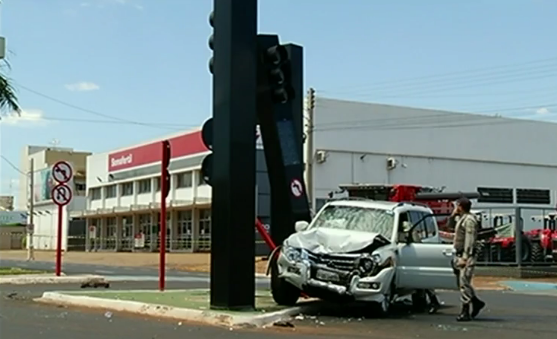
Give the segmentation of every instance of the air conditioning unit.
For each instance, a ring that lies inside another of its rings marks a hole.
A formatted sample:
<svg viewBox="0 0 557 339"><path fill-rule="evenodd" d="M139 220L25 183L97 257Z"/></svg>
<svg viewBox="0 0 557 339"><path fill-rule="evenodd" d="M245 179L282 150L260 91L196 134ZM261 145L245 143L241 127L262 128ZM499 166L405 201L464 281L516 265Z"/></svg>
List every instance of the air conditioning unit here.
<svg viewBox="0 0 557 339"><path fill-rule="evenodd" d="M321 163L320 164L325 162L327 158L328 154L326 151L317 151L316 153L315 160L317 163Z"/></svg>
<svg viewBox="0 0 557 339"><path fill-rule="evenodd" d="M391 157L388 157L386 161L387 170L392 170L396 168L397 164L397 160L395 158Z"/></svg>

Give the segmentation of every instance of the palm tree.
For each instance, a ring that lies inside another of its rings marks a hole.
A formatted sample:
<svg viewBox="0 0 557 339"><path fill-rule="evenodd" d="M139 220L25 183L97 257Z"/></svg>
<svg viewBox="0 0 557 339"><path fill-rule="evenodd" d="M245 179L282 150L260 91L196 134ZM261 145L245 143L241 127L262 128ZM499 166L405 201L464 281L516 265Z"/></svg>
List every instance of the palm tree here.
<svg viewBox="0 0 557 339"><path fill-rule="evenodd" d="M14 111L20 113L21 109L19 105L16 93L14 88L10 82L10 79L2 72L2 68L9 67L8 63L3 63L5 64L0 66L0 113L10 112Z"/></svg>

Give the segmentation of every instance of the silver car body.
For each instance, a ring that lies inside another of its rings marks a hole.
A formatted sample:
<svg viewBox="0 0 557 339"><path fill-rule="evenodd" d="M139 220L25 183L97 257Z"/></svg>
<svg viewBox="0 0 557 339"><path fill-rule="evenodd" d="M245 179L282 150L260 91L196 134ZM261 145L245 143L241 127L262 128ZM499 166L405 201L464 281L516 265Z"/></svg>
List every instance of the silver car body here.
<svg viewBox="0 0 557 339"><path fill-rule="evenodd" d="M401 296L409 294L418 289L457 289L456 282L451 264L454 253L452 245L441 243L436 222L434 232L418 242L399 241L399 217L410 212L425 215L433 214L429 208L418 204L369 201L342 200L327 203L305 229L294 233L284 242L277 260L279 277L283 278L289 283L306 292L325 292L350 297L358 301L369 301L381 303L386 296ZM364 209L383 210L392 217L392 231L382 229L383 235L377 233L322 227L316 225L322 213L330 206L345 206ZM369 271L355 271L354 267L366 260L365 264L369 264L369 258L373 263L373 269Z"/></svg>

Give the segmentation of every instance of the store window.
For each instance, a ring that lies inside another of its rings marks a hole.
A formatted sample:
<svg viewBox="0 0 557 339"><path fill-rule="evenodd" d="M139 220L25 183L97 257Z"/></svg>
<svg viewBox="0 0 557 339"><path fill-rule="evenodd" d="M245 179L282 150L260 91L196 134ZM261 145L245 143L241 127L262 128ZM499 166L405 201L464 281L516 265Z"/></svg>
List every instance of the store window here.
<svg viewBox="0 0 557 339"><path fill-rule="evenodd" d="M106 198L115 198L117 194L117 189L116 185L112 185L105 187L105 194Z"/></svg>
<svg viewBox="0 0 557 339"><path fill-rule="evenodd" d="M85 191L86 189L86 184L82 182L76 182L74 183L76 191Z"/></svg>
<svg viewBox="0 0 557 339"><path fill-rule="evenodd" d="M100 200L102 197L101 193L101 189L99 188L92 188L89 190L90 194L91 200Z"/></svg>
<svg viewBox="0 0 557 339"><path fill-rule="evenodd" d="M192 210L187 210L183 211L177 211L177 233L178 231L177 240L177 249L191 249L192 243L191 244L192 235L193 219L193 215Z"/></svg>
<svg viewBox="0 0 557 339"><path fill-rule="evenodd" d="M151 191L151 179L149 178L145 179L143 179L139 181L138 182L138 194L143 194L152 192Z"/></svg>
<svg viewBox="0 0 557 339"><path fill-rule="evenodd" d="M159 177L157 177L155 181L155 190L156 192L160 192L161 188L161 178Z"/></svg>
<svg viewBox="0 0 557 339"><path fill-rule="evenodd" d="M192 187L193 181L193 174L190 170L189 172L185 172L179 173L176 176L176 188L183 188Z"/></svg>
<svg viewBox="0 0 557 339"><path fill-rule="evenodd" d="M199 209L199 251L207 251L211 249L211 209Z"/></svg>
<svg viewBox="0 0 557 339"><path fill-rule="evenodd" d="M201 171L197 171L197 182L198 186L206 185L206 183L205 183L203 175Z"/></svg>
<svg viewBox="0 0 557 339"><path fill-rule="evenodd" d="M121 196L128 196L133 195L133 183L131 182L126 182L121 185Z"/></svg>
<svg viewBox="0 0 557 339"><path fill-rule="evenodd" d="M105 248L110 249L114 249L116 248L117 228L117 221L115 217L108 217L106 221L107 228L106 235L106 244Z"/></svg>

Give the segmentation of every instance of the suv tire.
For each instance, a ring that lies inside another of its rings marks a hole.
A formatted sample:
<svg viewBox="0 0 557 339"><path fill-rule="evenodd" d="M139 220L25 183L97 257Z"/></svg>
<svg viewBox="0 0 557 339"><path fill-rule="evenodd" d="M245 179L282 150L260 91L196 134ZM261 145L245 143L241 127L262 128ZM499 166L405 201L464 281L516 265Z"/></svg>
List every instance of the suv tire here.
<svg viewBox="0 0 557 339"><path fill-rule="evenodd" d="M271 265L271 290L272 296L274 300L278 305L285 306L294 306L297 302L300 296L301 291L297 288L283 279L279 277L278 266L277 261L278 253L271 259L270 267Z"/></svg>

